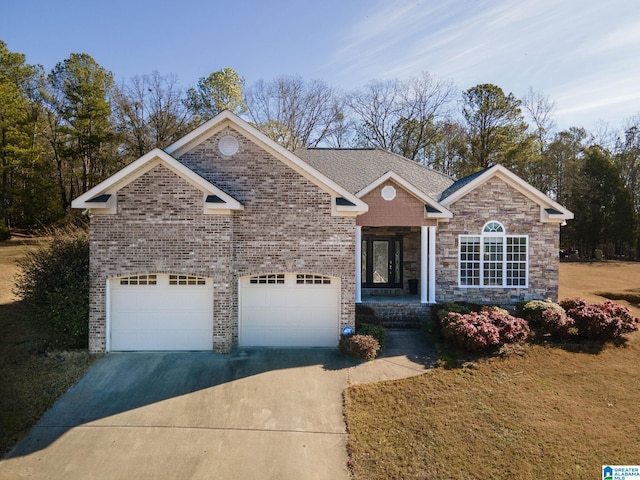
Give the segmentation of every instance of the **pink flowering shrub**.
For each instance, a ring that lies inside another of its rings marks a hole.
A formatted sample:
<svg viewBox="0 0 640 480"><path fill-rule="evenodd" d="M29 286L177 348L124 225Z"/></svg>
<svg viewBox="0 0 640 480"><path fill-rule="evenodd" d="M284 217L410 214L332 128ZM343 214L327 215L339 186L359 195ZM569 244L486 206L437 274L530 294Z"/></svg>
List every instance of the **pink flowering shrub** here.
<svg viewBox="0 0 640 480"><path fill-rule="evenodd" d="M575 308L586 306L587 304L586 300L577 297L575 298L566 298L559 302L559 304L566 312Z"/></svg>
<svg viewBox="0 0 640 480"><path fill-rule="evenodd" d="M451 312L442 322L443 335L450 340L457 346L471 352L479 352L505 343L524 342L529 336L529 327L525 320L512 317L504 310L491 307L484 309L480 312L474 312L466 314Z"/></svg>
<svg viewBox="0 0 640 480"><path fill-rule="evenodd" d="M489 322L486 316L482 313L473 312L468 314L463 314L452 312L442 321L442 332L445 337L452 341L453 344L468 351L476 352L484 350L498 345L500 341L500 335L497 327Z"/></svg>
<svg viewBox="0 0 640 480"><path fill-rule="evenodd" d="M576 332L574 319L567 315L566 311L558 304L551 304L547 309L543 310L540 316L540 328L542 332L557 338L565 338Z"/></svg>
<svg viewBox="0 0 640 480"><path fill-rule="evenodd" d="M483 310L488 317L490 322L497 327L500 335L500 343L520 343L526 341L529 336L530 332L529 326L527 321L523 319L511 316L506 310L493 308Z"/></svg>
<svg viewBox="0 0 640 480"><path fill-rule="evenodd" d="M617 338L626 333L637 330L640 320L631 314L629 309L621 305L608 301L601 304L589 304L581 299L567 299L559 303L566 311L568 316L572 318L577 329L578 335L589 339L598 340L609 340Z"/></svg>

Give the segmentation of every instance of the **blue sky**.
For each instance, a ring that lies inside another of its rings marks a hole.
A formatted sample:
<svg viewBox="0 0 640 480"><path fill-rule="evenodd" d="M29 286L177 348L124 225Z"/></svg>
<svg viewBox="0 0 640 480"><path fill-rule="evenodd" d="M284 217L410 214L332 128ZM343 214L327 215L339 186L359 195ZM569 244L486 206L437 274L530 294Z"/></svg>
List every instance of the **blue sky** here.
<svg viewBox="0 0 640 480"><path fill-rule="evenodd" d="M630 116L640 114L640 3L636 0L451 0L406 1L380 0L267 1L115 0L104 2L89 0L0 0L0 37L12 51L26 54L28 62L41 64L48 70L73 53L87 52L120 81L156 70L163 74L175 73L183 87L194 85L198 79L226 66L234 68L250 84L260 79L269 80L283 74L299 74L308 80L319 78L346 91L374 79L409 78L423 71L454 82L461 91L480 83L494 83L520 97L532 86L555 100L557 127L582 126L592 130L601 128L604 123L619 129Z"/></svg>

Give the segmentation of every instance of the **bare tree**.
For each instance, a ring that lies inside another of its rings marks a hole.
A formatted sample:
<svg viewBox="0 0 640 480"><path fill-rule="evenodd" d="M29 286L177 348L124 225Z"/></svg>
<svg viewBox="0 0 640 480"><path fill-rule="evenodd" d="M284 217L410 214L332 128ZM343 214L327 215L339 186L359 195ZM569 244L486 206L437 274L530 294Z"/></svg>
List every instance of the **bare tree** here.
<svg viewBox="0 0 640 480"><path fill-rule="evenodd" d="M348 97L347 102L354 117L357 143L362 146L373 146L398 153L408 158L424 163L428 163L440 133L439 128L449 114L449 106L457 93L451 82L439 80L426 72L419 76L404 82L398 80L372 81L363 88L352 92Z"/></svg>
<svg viewBox="0 0 640 480"><path fill-rule="evenodd" d="M348 147L354 144L355 124L353 118L348 115L348 108L346 104L346 99L344 95L337 95L332 106L332 116L333 120L330 124L323 142L329 146L335 148L343 148Z"/></svg>
<svg viewBox="0 0 640 480"><path fill-rule="evenodd" d="M306 82L299 76L282 76L270 82L260 80L246 91L246 101L250 117L254 124L267 135L291 151L305 147L315 147L328 137L337 119L337 113L335 109L335 90L320 80Z"/></svg>
<svg viewBox="0 0 640 480"><path fill-rule="evenodd" d="M534 91L531 86L528 91L522 99L522 106L525 114L532 124L533 129L535 133L539 152L542 153L551 140L555 129L555 121L554 116L556 105L550 98L539 91Z"/></svg>
<svg viewBox="0 0 640 480"><path fill-rule="evenodd" d="M355 115L357 144L361 146L372 146L391 151L397 140L397 123L402 116L403 102L403 90L407 87L397 80L389 80L385 81L373 80L360 89L353 92L348 96L347 101L348 106Z"/></svg>
<svg viewBox="0 0 640 480"><path fill-rule="evenodd" d="M143 155L154 147L165 147L186 133L192 126L190 112L184 104L184 92L178 87L176 75L163 76L155 70L151 75L136 76L132 78L128 84L123 84L115 97L115 113L119 130L123 136L123 149L129 161Z"/></svg>
<svg viewBox="0 0 640 480"><path fill-rule="evenodd" d="M631 194L636 213L640 214L640 115L628 119L622 133L618 136L615 147L614 162L617 171L624 184Z"/></svg>
<svg viewBox="0 0 640 480"><path fill-rule="evenodd" d="M554 175L553 160L551 156L546 154L548 148L553 138L555 126L554 114L556 105L548 97L539 91L534 91L531 87L522 99L521 104L523 112L529 123L529 127L532 132L535 149L530 155L527 161L522 165L521 172L527 179L531 183L539 189L548 193L552 192L554 181Z"/></svg>
<svg viewBox="0 0 640 480"><path fill-rule="evenodd" d="M432 151L442 133L442 129L449 114L449 106L453 101L457 91L452 82L440 80L425 72L420 75L408 81L402 91L403 115L398 124L399 136L394 151L408 158L428 164L428 158L432 156Z"/></svg>

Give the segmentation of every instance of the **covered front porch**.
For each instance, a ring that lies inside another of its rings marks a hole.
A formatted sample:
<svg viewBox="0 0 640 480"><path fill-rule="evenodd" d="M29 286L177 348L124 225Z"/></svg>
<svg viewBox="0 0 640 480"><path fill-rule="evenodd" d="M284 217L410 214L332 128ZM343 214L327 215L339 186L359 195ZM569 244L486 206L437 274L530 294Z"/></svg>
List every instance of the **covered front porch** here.
<svg viewBox="0 0 640 480"><path fill-rule="evenodd" d="M435 303L436 281L436 224L430 226L356 226L356 303L430 304Z"/></svg>
<svg viewBox="0 0 640 480"><path fill-rule="evenodd" d="M356 217L356 291L355 298L356 304L373 303L378 311L383 303L394 305L397 310L406 310L408 305L428 305L436 302L436 231L439 221L448 221L452 216L451 212L403 178L390 171L356 194L368 205L369 211Z"/></svg>

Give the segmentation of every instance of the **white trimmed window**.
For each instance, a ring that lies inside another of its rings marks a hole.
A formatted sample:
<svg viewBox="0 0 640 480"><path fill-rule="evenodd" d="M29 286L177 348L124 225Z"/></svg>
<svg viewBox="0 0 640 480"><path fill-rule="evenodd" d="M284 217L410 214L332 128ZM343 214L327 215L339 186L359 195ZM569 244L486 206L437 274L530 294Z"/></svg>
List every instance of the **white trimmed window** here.
<svg viewBox="0 0 640 480"><path fill-rule="evenodd" d="M520 235L507 235L504 226L496 221L491 221L484 225L481 235L459 235L459 287L508 288L526 288L528 284L528 237Z"/></svg>
<svg viewBox="0 0 640 480"><path fill-rule="evenodd" d="M331 284L331 277L323 276L319 275L305 274L296 274L296 284L312 284L316 285L321 284Z"/></svg>
<svg viewBox="0 0 640 480"><path fill-rule="evenodd" d="M184 275L169 275L169 285L206 285L206 279L201 277L192 276Z"/></svg>
<svg viewBox="0 0 640 480"><path fill-rule="evenodd" d="M254 276L250 278L250 284L285 284L285 278L284 274L268 274L266 275Z"/></svg>
<svg viewBox="0 0 640 480"><path fill-rule="evenodd" d="M120 278L120 285L157 285L157 276L154 274L151 275L139 275L124 277Z"/></svg>

